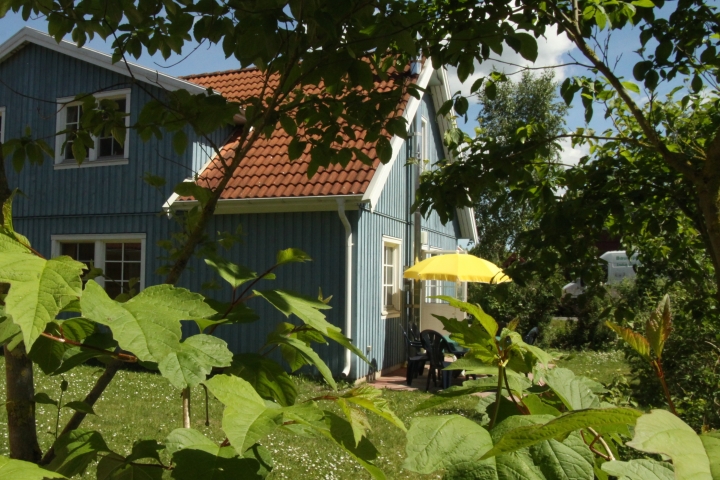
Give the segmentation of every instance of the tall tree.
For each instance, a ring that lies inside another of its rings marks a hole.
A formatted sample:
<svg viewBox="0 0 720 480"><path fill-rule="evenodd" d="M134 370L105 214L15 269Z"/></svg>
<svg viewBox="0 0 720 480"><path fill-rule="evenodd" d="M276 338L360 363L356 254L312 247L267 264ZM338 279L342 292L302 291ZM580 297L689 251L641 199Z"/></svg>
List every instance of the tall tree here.
<svg viewBox="0 0 720 480"><path fill-rule="evenodd" d="M484 88L477 94L481 109L478 118L475 141L481 138L495 141L501 144L506 141L510 142L517 130L533 123L542 127L546 135L551 138L564 132L566 104L559 99L557 83L552 69L536 75L528 71L522 72L517 81L503 81L490 88ZM526 201L521 191L512 188L507 179L498 176L480 192L474 204L479 240L472 253L502 265L508 265L518 258L524 233L537 228L538 220L534 211ZM557 271L554 275L499 285L470 284L468 293L470 301L480 304L484 310L500 320L509 321L515 318L520 320L519 330L527 332L532 327L546 325L558 307L560 288L565 282L561 271ZM561 149L553 144L545 160L550 166L549 173L556 175L561 171Z"/></svg>
<svg viewBox="0 0 720 480"><path fill-rule="evenodd" d="M630 2L563 0L514 2L501 0L490 2L426 2L424 12L434 20L422 28L423 51L438 64L454 64L462 81L473 72L476 64L502 52L504 42L530 60L537 58L537 38L551 25L568 37L580 53L574 66L586 69L587 75L566 79L561 88L562 97L570 104L578 92L589 121L598 107L613 126L601 133L581 127L568 134L549 136L538 122L530 123L502 143L484 138L474 139L455 133L447 136L451 147L465 151L464 159L427 174L419 191L418 205L424 212L434 206L447 220L455 207L473 204L495 178L505 178L540 217L539 228L528 233L525 253L528 261L514 270L513 278L555 270L557 264L570 265L573 274L595 281L601 278L594 245L605 229L621 236L626 247L633 249L641 245L643 264L672 259L689 259L683 274L699 279L710 273L720 285L720 135L718 35L720 17L716 7L700 0L683 0L665 6L663 1L639 0ZM603 39L622 29L626 39L633 27L638 36L633 82L621 77ZM546 161L552 141L569 137L574 144L589 144L591 155L578 165L555 176ZM494 74L473 84L472 91L495 89L502 75ZM467 110L467 99L456 97L453 106L461 114ZM698 245L709 260L709 265L696 255ZM660 95L675 87L666 98ZM450 104L440 113L449 112Z"/></svg>
<svg viewBox="0 0 720 480"><path fill-rule="evenodd" d="M567 107L558 97L558 84L554 79L554 71L548 70L537 75L525 70L516 82L506 81L498 84L494 89L483 89L477 94L481 109L477 118L479 125L476 129L476 138L494 139L500 143L513 138L517 130L533 122L542 126L548 137L554 137L564 132L565 118ZM507 180L498 177L494 183L480 193L474 206L477 219L478 234L480 241L474 250L483 257L494 262L504 263L512 253L517 253L519 234L537 226L537 222L534 213L517 191L510 189ZM553 145L546 160L551 163L560 161L560 149Z"/></svg>

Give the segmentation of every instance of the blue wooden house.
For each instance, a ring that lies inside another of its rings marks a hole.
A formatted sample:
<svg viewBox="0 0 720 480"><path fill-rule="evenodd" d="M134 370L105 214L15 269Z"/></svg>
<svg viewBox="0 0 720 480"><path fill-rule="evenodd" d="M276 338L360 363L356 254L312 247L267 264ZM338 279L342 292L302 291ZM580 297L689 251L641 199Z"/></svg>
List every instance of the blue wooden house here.
<svg viewBox="0 0 720 480"><path fill-rule="evenodd" d="M176 78L136 65L111 64L111 56L55 39L26 27L0 46L0 141L21 136L29 126L36 137L55 139L55 159L40 166L27 167L18 175L8 166L10 186L20 188L26 195L17 199L14 208L15 225L44 256L69 255L104 269L107 279L98 279L112 295L126 289L131 278L140 278L140 288L163 282L157 271L166 252L157 245L178 229L171 216L192 207L194 201L173 195L172 186L197 174L199 184L212 185L218 171L209 149L188 131L192 148L177 156L168 137L143 143L131 129L123 145L111 138L98 138L86 161L79 166L57 132L77 124L81 108L71 100L80 93L95 92L97 98L112 98L129 114L128 125L132 124L145 102L167 90L185 89L196 94L210 88L236 101L254 87L259 72L249 69ZM358 144L375 161L371 166L356 162L319 171L312 179L307 179L307 158L290 162L287 155L288 136L280 129L269 139L257 143L240 166L224 194L208 233L235 231L240 224L245 238L223 255L234 262L262 271L274 262L276 251L294 246L307 252L314 262L290 265L279 271L275 286L315 296L319 286L326 296L333 295L327 319L339 327L384 371L402 363L405 357L401 326L404 316L402 270L413 264L413 242L421 242L426 253L456 249L459 238L476 239L473 211L459 210L454 220L444 226L435 213L422 220L422 238L414 238L414 217L410 211L416 184L416 168L432 168L433 163L448 156L441 140L449 121L434 114L449 96L447 75L426 62L414 79L426 92L419 100L411 96L401 110L410 125L411 141L392 137L393 159L381 165L371 144ZM282 316L267 304L250 302L262 319L254 324L221 327L216 332L234 352L255 351ZM335 374L356 378L366 375L369 367L334 344L320 349L321 355ZM198 291L216 276L200 259L194 259L180 285ZM232 126L216 133L214 141L233 149ZM141 180L148 173L166 178L168 186L156 189ZM426 164L405 166L410 157L427 159ZM426 293L437 294L442 285L427 284ZM223 299L227 290L202 292Z"/></svg>

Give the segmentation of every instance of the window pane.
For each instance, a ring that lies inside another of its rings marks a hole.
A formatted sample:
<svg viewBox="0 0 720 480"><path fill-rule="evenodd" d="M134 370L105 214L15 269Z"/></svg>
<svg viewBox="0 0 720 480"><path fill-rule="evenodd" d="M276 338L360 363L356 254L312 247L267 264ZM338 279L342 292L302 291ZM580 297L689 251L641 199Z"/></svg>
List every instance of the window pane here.
<svg viewBox="0 0 720 480"><path fill-rule="evenodd" d="M125 263L123 266L123 280L128 280L134 278L140 279L140 275L141 267L140 263Z"/></svg>
<svg viewBox="0 0 720 480"><path fill-rule="evenodd" d="M109 297L114 299L116 297L121 293L121 288L122 290L121 284L114 284L106 280L105 285L105 290Z"/></svg>
<svg viewBox="0 0 720 480"><path fill-rule="evenodd" d="M94 243L80 243L78 246L79 256L78 260L84 262L93 261L95 257L95 247Z"/></svg>
<svg viewBox="0 0 720 480"><path fill-rule="evenodd" d="M66 107L67 114L66 117L66 123L69 124L73 123L77 123L79 119L79 112L80 106L78 105L74 105L76 106L72 106Z"/></svg>
<svg viewBox="0 0 720 480"><path fill-rule="evenodd" d="M61 245L61 255L69 256L74 259L77 260L77 250L78 244L74 243L64 243L62 244Z"/></svg>
<svg viewBox="0 0 720 480"><path fill-rule="evenodd" d="M141 261L141 243L124 243L124 261Z"/></svg>
<svg viewBox="0 0 720 480"><path fill-rule="evenodd" d="M102 157L113 156L112 146L113 148L113 141L114 141L112 137L105 138L99 138L99 149L98 156Z"/></svg>
<svg viewBox="0 0 720 480"><path fill-rule="evenodd" d="M117 281L122 280L122 263L118 262L107 262L105 266L105 276Z"/></svg>
<svg viewBox="0 0 720 480"><path fill-rule="evenodd" d="M115 261L122 261L122 253L123 243L106 243L106 260Z"/></svg>
<svg viewBox="0 0 720 480"><path fill-rule="evenodd" d="M124 146L119 143L118 141L113 138L113 155L118 156L120 156L124 154Z"/></svg>
<svg viewBox="0 0 720 480"><path fill-rule="evenodd" d="M126 105L126 99L124 98L120 99L116 99L115 101L118 106L118 111L121 112L127 112Z"/></svg>
<svg viewBox="0 0 720 480"><path fill-rule="evenodd" d="M385 306L392 306L393 302L393 295L392 288L390 287L385 287Z"/></svg>

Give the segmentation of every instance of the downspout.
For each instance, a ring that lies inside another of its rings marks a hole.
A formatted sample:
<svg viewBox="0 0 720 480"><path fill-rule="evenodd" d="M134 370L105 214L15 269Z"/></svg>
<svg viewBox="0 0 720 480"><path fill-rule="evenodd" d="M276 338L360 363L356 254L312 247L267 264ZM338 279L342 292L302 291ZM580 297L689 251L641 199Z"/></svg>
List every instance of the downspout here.
<svg viewBox="0 0 720 480"><path fill-rule="evenodd" d="M337 198L338 210L338 214L345 229L346 239L346 277L345 286L346 290L345 295L345 328L344 333L346 337L351 338L352 334L352 276L353 272L352 263L353 237L351 225L346 215L345 206L345 199ZM346 348L345 355L344 367L341 374L342 378L347 378L350 374L352 362L352 352Z"/></svg>

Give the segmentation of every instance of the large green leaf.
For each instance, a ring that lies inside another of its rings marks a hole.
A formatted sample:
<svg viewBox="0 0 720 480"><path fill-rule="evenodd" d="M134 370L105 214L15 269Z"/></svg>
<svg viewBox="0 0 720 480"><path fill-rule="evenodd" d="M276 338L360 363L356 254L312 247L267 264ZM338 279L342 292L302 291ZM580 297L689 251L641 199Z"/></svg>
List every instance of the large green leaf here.
<svg viewBox="0 0 720 480"><path fill-rule="evenodd" d="M110 453L102 458L99 462L97 468L97 480L161 480L163 476L163 469L157 464L148 465L127 461L127 459L116 453Z"/></svg>
<svg viewBox="0 0 720 480"><path fill-rule="evenodd" d="M167 447L172 456L176 468L172 472L172 478L183 480L207 479L212 480L233 480L239 478L260 479L265 477L260 473L262 469L260 463L254 459L239 457L233 447L222 447L206 437L195 429L176 429L167 436L166 443Z"/></svg>
<svg viewBox="0 0 720 480"><path fill-rule="evenodd" d="M319 310L330 309L331 307L315 299L297 294L293 292L278 290L267 290L263 291L253 291L256 295L264 298L287 317L293 314L300 318L303 322L327 336L329 329L338 329L326 320L325 315Z"/></svg>
<svg viewBox="0 0 720 480"><path fill-rule="evenodd" d="M494 338L498 332L498 324L491 316L485 313L479 305L475 305L470 303L461 301L453 297L447 296L438 296L436 297L447 302L452 306L472 315L477 322L482 326L489 337Z"/></svg>
<svg viewBox="0 0 720 480"><path fill-rule="evenodd" d="M109 453L110 450L99 432L78 429L69 432L59 437L53 445L55 450L56 455L55 459L51 462L48 468L69 477L83 473L89 464L97 459L98 453Z"/></svg>
<svg viewBox="0 0 720 480"><path fill-rule="evenodd" d="M177 288L167 285L160 285L147 288L125 303L119 303L111 299L97 283L91 280L87 283L80 303L84 316L110 328L121 348L135 354L140 360L158 363L171 353L177 350L181 335L181 320L193 318L203 318L217 313L205 303L202 296L181 288Z"/></svg>
<svg viewBox="0 0 720 480"><path fill-rule="evenodd" d="M52 478L67 478L61 474L43 469L33 463L12 459L0 455L0 479L15 480L42 480Z"/></svg>
<svg viewBox="0 0 720 480"><path fill-rule="evenodd" d="M536 377L543 380L556 394L569 410L578 410L590 408L598 408L600 405L600 400L591 387L591 385L582 377L577 377L571 370L563 368L554 368L547 370L535 370Z"/></svg>
<svg viewBox="0 0 720 480"><path fill-rule="evenodd" d="M308 254L301 250L294 248L287 248L289 249L282 250L277 253L276 260L276 265L282 265L290 263L301 263L313 260Z"/></svg>
<svg viewBox="0 0 720 480"><path fill-rule="evenodd" d="M650 345L647 339L640 334L628 328L617 325L609 321L605 321L606 326L614 331L643 358L648 361L652 360L651 356Z"/></svg>
<svg viewBox="0 0 720 480"><path fill-rule="evenodd" d="M297 390L293 381L284 368L274 361L260 355L251 353L252 354L238 354L233 357L231 367L225 372L244 379L251 384L260 396L265 399L276 400L281 406L289 406L294 404L297 396Z"/></svg>
<svg viewBox="0 0 720 480"><path fill-rule="evenodd" d="M679 480L709 480L713 478L711 474L710 462L702 441L693 429L676 416L664 410L652 410L651 414L646 414L637 419L633 441L627 442L628 446L646 453L666 455L672 459L675 471L675 478Z"/></svg>
<svg viewBox="0 0 720 480"><path fill-rule="evenodd" d="M197 430L190 428L179 428L172 431L165 440L165 445L167 450L171 455L180 450L188 448L210 448L218 446L217 444Z"/></svg>
<svg viewBox="0 0 720 480"><path fill-rule="evenodd" d="M626 462L622 461L617 461L605 462L601 467L603 471L622 480L675 480L674 471L671 464L648 459L635 459Z"/></svg>
<svg viewBox="0 0 720 480"><path fill-rule="evenodd" d="M42 369L45 374L51 374L60 367L66 352L73 347L66 343L60 342L41 336L37 340L29 353L29 357ZM79 318L75 318L60 322L56 321L49 322L46 327L46 332L58 337L63 337L77 342L81 342L95 331L95 324L87 319Z"/></svg>
<svg viewBox="0 0 720 480"><path fill-rule="evenodd" d="M404 424L391 409L386 399L382 398L382 390L366 385L361 385L343 394L342 398L349 402L364 408L380 416L392 424L406 432L406 428Z"/></svg>
<svg viewBox="0 0 720 480"><path fill-rule="evenodd" d="M257 278L257 273L252 271L246 267L235 264L220 257L213 257L211 258L206 258L205 263L212 268L235 289L237 288L246 282Z"/></svg>
<svg viewBox="0 0 720 480"><path fill-rule="evenodd" d="M533 461L539 468L547 479L570 480L594 480L594 455L583 441L579 433L572 433L563 442L553 439L543 441L530 447L530 454Z"/></svg>
<svg viewBox="0 0 720 480"><path fill-rule="evenodd" d="M9 349L13 350L15 345L20 342L17 341L22 339L22 335L20 327L12 321L11 317L4 313L4 308L2 308L2 316L0 316L0 346L7 344Z"/></svg>
<svg viewBox="0 0 720 480"><path fill-rule="evenodd" d="M525 448L546 440L564 438L571 432L584 428L606 428L610 426L619 426L632 425L641 416L641 412L628 408L613 408L611 409L578 410L556 418L545 424L533 425L516 428L510 431L497 441L492 449L485 454L484 458Z"/></svg>
<svg viewBox="0 0 720 480"><path fill-rule="evenodd" d="M648 342L652 348L654 353L657 358L662 358L662 353L664 345L672 330L672 318L669 295L665 295L656 308L651 314L650 318L646 322L646 335Z"/></svg>
<svg viewBox="0 0 720 480"><path fill-rule="evenodd" d="M458 415L437 416L418 418L413 421L407 435L407 442L406 449L407 457L404 463L404 468L419 473L428 474L460 463L479 460L485 453L492 448L492 440L489 432L475 422Z"/></svg>
<svg viewBox="0 0 720 480"><path fill-rule="evenodd" d="M248 382L238 377L226 375L218 375L204 382L210 391L225 407L222 423L223 429L235 450L241 455L251 446L275 430L278 425L278 420L282 415L282 410L278 408L269 408L268 404L263 400Z"/></svg>
<svg viewBox="0 0 720 480"><path fill-rule="evenodd" d="M328 327L326 337L334 341L352 352L359 357L368 364L372 363L370 361L360 349L353 345L350 339L343 334L340 328L329 328Z"/></svg>
<svg viewBox="0 0 720 480"><path fill-rule="evenodd" d="M34 342L44 331L47 324L54 319L61 309L80 296L82 292L82 282L80 276L85 266L69 257L62 257L46 260L32 254L16 252L0 255L0 282L11 284L10 290L5 300L5 309L22 331L26 349L31 350Z"/></svg>
<svg viewBox="0 0 720 480"><path fill-rule="evenodd" d="M366 436L366 432L371 429L367 416L364 412L356 408L352 408L348 402L343 398L339 398L335 401L342 411L351 427L354 436L355 446L358 446L362 439Z"/></svg>
<svg viewBox="0 0 720 480"><path fill-rule="evenodd" d="M710 462L710 466L713 480L717 480L720 479L720 432L714 431L716 432L706 433L700 436L702 442Z"/></svg>
<svg viewBox="0 0 720 480"><path fill-rule="evenodd" d="M286 352L291 352L291 354L299 356L302 362L298 362L290 363L292 369L295 370L301 366L307 364L315 366L328 384L334 389L338 389L336 383L332 376L332 373L316 352L302 340L289 336L275 334L270 337L269 343L277 344L284 348L283 354L287 361L288 359Z"/></svg>
<svg viewBox="0 0 720 480"><path fill-rule="evenodd" d="M232 360L232 353L228 350L226 342L216 337L202 334L198 334L190 337L178 345L177 349L159 362L158 367L160 373L179 389L196 386L206 379L213 367L226 367L230 365Z"/></svg>

